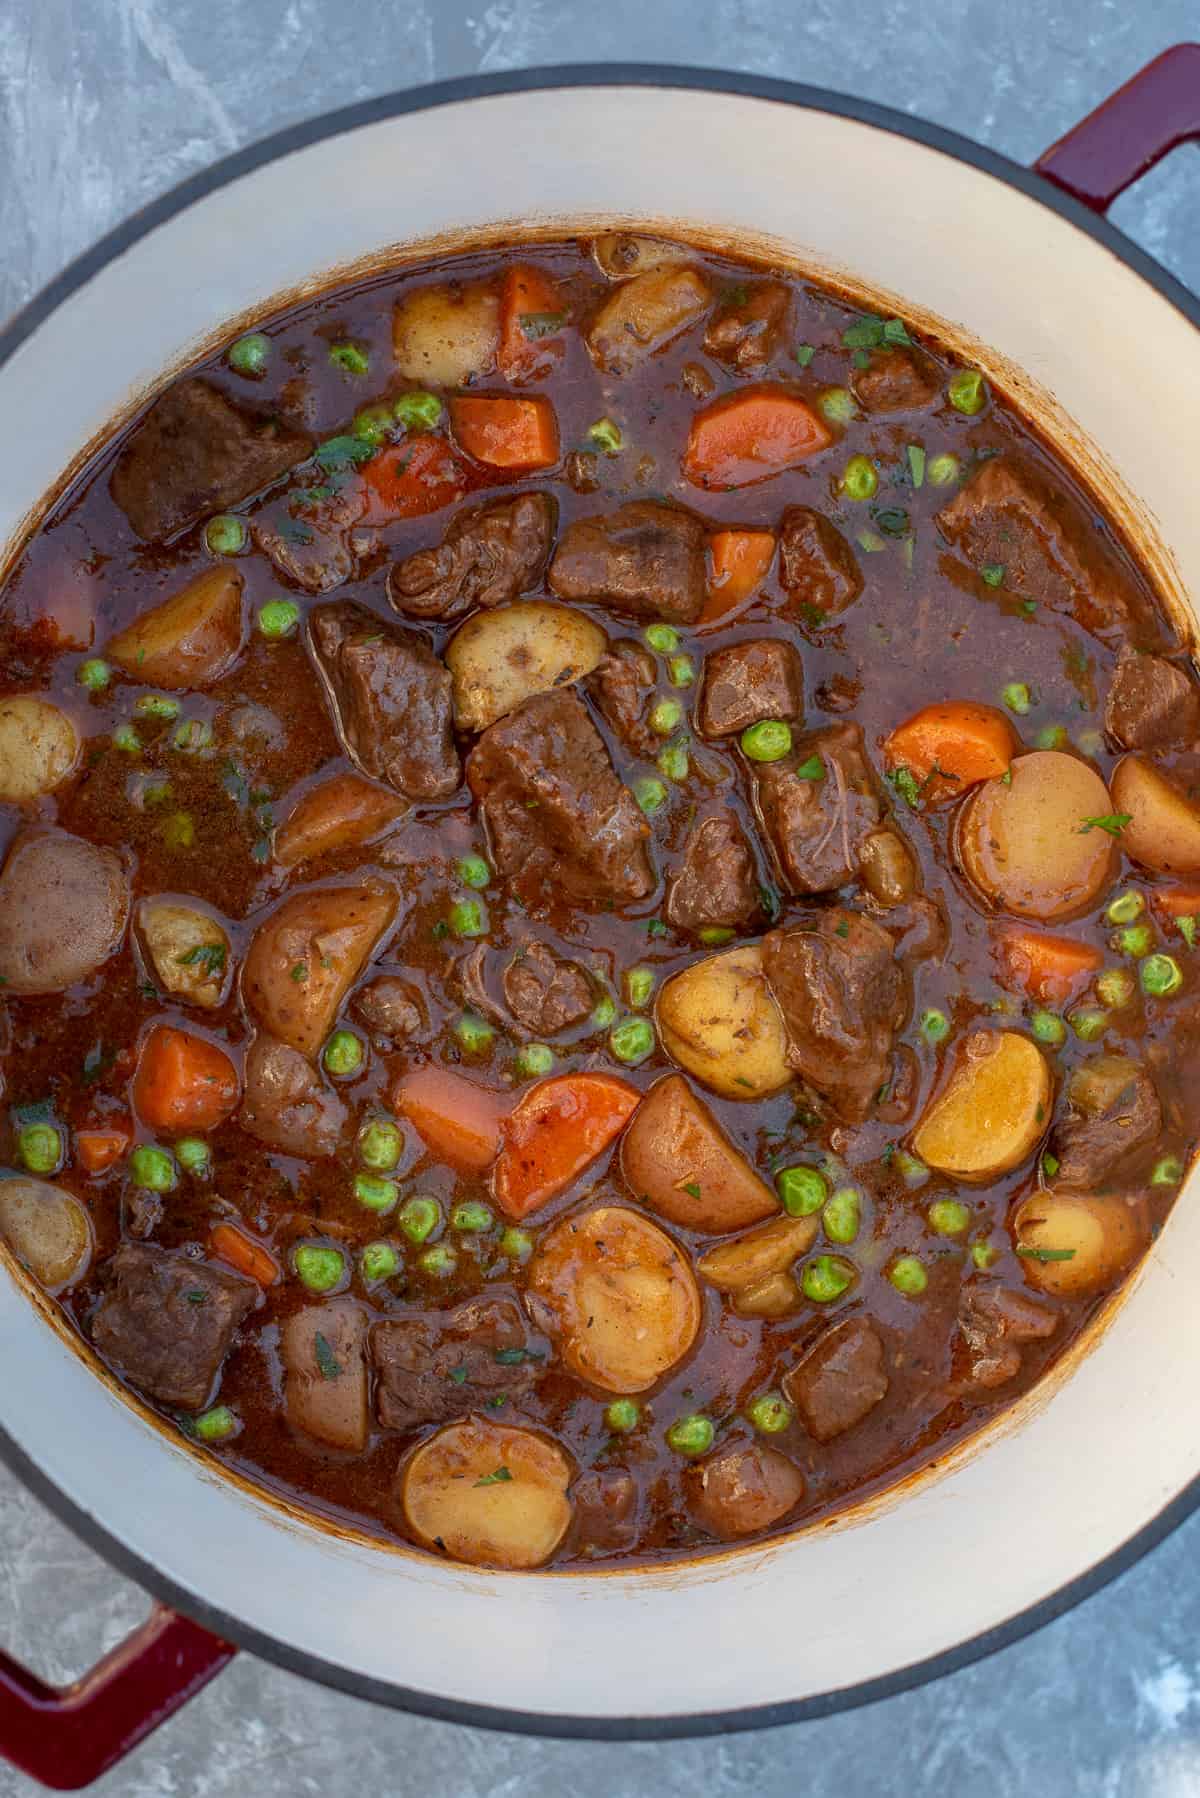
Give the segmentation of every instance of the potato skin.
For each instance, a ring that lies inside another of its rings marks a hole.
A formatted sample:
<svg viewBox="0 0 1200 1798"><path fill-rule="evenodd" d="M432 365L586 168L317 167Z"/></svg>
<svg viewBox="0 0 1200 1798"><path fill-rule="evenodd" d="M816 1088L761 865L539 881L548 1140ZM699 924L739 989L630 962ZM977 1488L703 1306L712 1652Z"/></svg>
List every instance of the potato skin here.
<svg viewBox="0 0 1200 1798"><path fill-rule="evenodd" d="M446 1425L420 1445L400 1468L398 1497L409 1530L422 1547L440 1549L453 1558L474 1565L516 1570L540 1567L554 1555L570 1524L573 1508L567 1490L573 1468L561 1448L530 1429L498 1424L477 1415Z"/></svg>
<svg viewBox="0 0 1200 1798"><path fill-rule="evenodd" d="M222 1002L230 970L230 941L220 921L191 901L164 896L143 901L138 908L137 924L158 988L182 1001L210 1009L218 1007ZM213 952L206 958L202 952L206 949Z"/></svg>
<svg viewBox="0 0 1200 1798"><path fill-rule="evenodd" d="M1132 753L1121 760L1112 777L1111 786L1114 809L1130 816L1121 833L1120 846L1131 858L1158 873L1187 877L1200 876L1200 808L1144 756Z"/></svg>
<svg viewBox="0 0 1200 1798"><path fill-rule="evenodd" d="M813 1246L819 1229L819 1218L816 1214L800 1217L781 1214L770 1221L706 1252L696 1265L702 1277L719 1289L737 1295L758 1290L767 1282L787 1273L791 1266Z"/></svg>
<svg viewBox="0 0 1200 1798"><path fill-rule="evenodd" d="M147 611L110 640L104 653L134 679L149 685L178 690L203 687L217 680L234 662L243 643L242 595L244 578L235 568L220 566L205 571L170 598Z"/></svg>
<svg viewBox="0 0 1200 1798"><path fill-rule="evenodd" d="M350 1298L336 1298L320 1304L310 1304L286 1317L280 1332L280 1349L285 1371L284 1396L286 1415L292 1427L324 1445L350 1453L362 1453L369 1436L368 1384L366 1355L367 1309ZM320 1334L324 1347L316 1341Z"/></svg>
<svg viewBox="0 0 1200 1798"><path fill-rule="evenodd" d="M127 876L118 854L60 830L36 827L21 833L13 843L0 876L0 976L10 993L53 994L88 978L119 948L127 922L129 899Z"/></svg>
<svg viewBox="0 0 1200 1798"><path fill-rule="evenodd" d="M1046 1059L1030 1038L1018 1033L977 1030L969 1035L945 1089L927 1108L911 1140L914 1153L929 1166L965 1181L985 1182L1016 1167L1029 1156L1049 1124L1053 1087Z"/></svg>
<svg viewBox="0 0 1200 1798"><path fill-rule="evenodd" d="M970 795L958 817L954 846L959 865L976 888L1002 909L1016 916L1045 921L1073 916L1093 905L1112 876L1116 852L1112 836L1087 820L1106 816L1115 809L1101 777L1081 759L1059 751L1037 751L1016 757L1010 766L1011 783L996 778L983 783Z"/></svg>
<svg viewBox="0 0 1200 1798"><path fill-rule="evenodd" d="M291 867L315 858L366 843L409 810L408 802L391 790L379 786L353 771L342 771L318 782L299 797L284 822L275 830L274 857L282 866Z"/></svg>
<svg viewBox="0 0 1200 1798"><path fill-rule="evenodd" d="M268 1033L312 1059L321 1048L344 997L394 918L397 902L394 893L366 887L326 887L290 895L259 925L245 960L242 977L242 994L252 1015Z"/></svg>
<svg viewBox="0 0 1200 1798"><path fill-rule="evenodd" d="M78 761L80 741L74 722L61 708L37 694L16 694L0 699L0 802L27 803L55 790L69 775Z"/></svg>
<svg viewBox="0 0 1200 1798"><path fill-rule="evenodd" d="M81 1278L90 1262L93 1245L91 1223L85 1207L64 1188L37 1178L21 1176L0 1181L0 1233L16 1257L52 1296Z"/></svg>
<svg viewBox="0 0 1200 1798"><path fill-rule="evenodd" d="M404 378L441 387L456 387L493 370L499 343L499 293L493 285L482 283L464 285L437 283L408 292L396 306L393 316L393 350L396 370Z"/></svg>
<svg viewBox="0 0 1200 1798"><path fill-rule="evenodd" d="M1013 1238L1027 1280L1041 1291L1056 1297L1082 1297L1112 1286L1150 1241L1145 1204L1140 1200L1130 1201L1118 1194L1089 1195L1049 1190L1032 1193L1020 1206L1012 1221ZM1030 1250L1054 1252L1073 1251L1067 1258L1042 1260Z"/></svg>
<svg viewBox="0 0 1200 1798"><path fill-rule="evenodd" d="M729 1541L770 1527L788 1514L803 1499L807 1485L800 1468L777 1450L755 1441L713 1456L686 1469L684 1478L689 1510L705 1530Z"/></svg>
<svg viewBox="0 0 1200 1798"><path fill-rule="evenodd" d="M686 245L669 240L622 232L610 232L598 236L593 242L593 255L602 272L613 281L626 281L636 276L678 266L694 260L694 253Z"/></svg>
<svg viewBox="0 0 1200 1798"><path fill-rule="evenodd" d="M452 694L456 725L462 730L480 731L536 693L570 685L592 671L605 653L607 639L598 625L572 608L544 601L518 601L502 607L479 611L458 630L443 655L453 678Z"/></svg>
<svg viewBox="0 0 1200 1798"><path fill-rule="evenodd" d="M706 1104L692 1091L682 1075L672 1073L656 1083L646 1095L627 1128L621 1143L621 1171L633 1195L665 1218L686 1227L721 1234L744 1228L779 1211L776 1194L757 1174L722 1129Z"/></svg>
<svg viewBox="0 0 1200 1798"><path fill-rule="evenodd" d="M762 1099L790 1084L795 1077L786 1059L786 1034L781 1014L763 976L761 947L756 943L704 958L668 980L660 991L655 1012L663 1045L676 1062L700 1081L726 1097L750 1101Z"/></svg>

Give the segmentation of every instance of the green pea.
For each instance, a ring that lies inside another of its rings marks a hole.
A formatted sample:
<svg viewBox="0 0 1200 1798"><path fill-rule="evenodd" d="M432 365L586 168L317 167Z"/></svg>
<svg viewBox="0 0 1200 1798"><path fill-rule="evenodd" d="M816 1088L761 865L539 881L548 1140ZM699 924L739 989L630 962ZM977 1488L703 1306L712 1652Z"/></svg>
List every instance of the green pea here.
<svg viewBox="0 0 1200 1798"><path fill-rule="evenodd" d="M1021 716L1027 715L1032 708L1033 700L1029 686L1023 682L1010 682L1003 688L1001 697L1005 706L1016 715Z"/></svg>
<svg viewBox="0 0 1200 1798"><path fill-rule="evenodd" d="M509 1226L503 1231L499 1243L500 1253L512 1262L523 1263L528 1260L532 1253L534 1245L533 1237L526 1231L514 1226Z"/></svg>
<svg viewBox="0 0 1200 1798"><path fill-rule="evenodd" d="M1179 1184L1183 1179L1185 1171L1182 1161L1173 1155L1168 1155L1157 1161L1151 1173L1150 1184L1156 1186L1171 1186Z"/></svg>
<svg viewBox="0 0 1200 1798"><path fill-rule="evenodd" d="M843 387L831 387L824 390L818 397L817 403L820 411L827 421L836 425L847 426L852 422L857 413L856 403L850 391Z"/></svg>
<svg viewBox="0 0 1200 1798"><path fill-rule="evenodd" d="M688 687L695 681L696 671L694 661L688 655L676 655L669 658L667 664L668 679L674 687Z"/></svg>
<svg viewBox="0 0 1200 1798"><path fill-rule="evenodd" d="M239 1422L233 1411L228 1406L220 1405L203 1412L192 1421L191 1428L193 1434L202 1441L213 1442L225 1440L232 1436L239 1429Z"/></svg>
<svg viewBox="0 0 1200 1798"><path fill-rule="evenodd" d="M929 1008L922 1012L919 1023L921 1033L932 1046L946 1039L950 1029L949 1021L943 1012L935 1008Z"/></svg>
<svg viewBox="0 0 1200 1798"><path fill-rule="evenodd" d="M649 718L650 729L656 734L665 737L670 736L682 722L683 708L679 700L667 698L660 701L652 708Z"/></svg>
<svg viewBox="0 0 1200 1798"><path fill-rule="evenodd" d="M344 372L355 377L365 376L369 371L369 356L360 346L352 342L346 341L332 344L328 353L330 363Z"/></svg>
<svg viewBox="0 0 1200 1798"><path fill-rule="evenodd" d="M494 1040L495 1033L493 1028L486 1020L471 1012L464 1012L455 1021L452 1027L454 1034L464 1052L473 1055L484 1055L490 1048Z"/></svg>
<svg viewBox="0 0 1200 1798"><path fill-rule="evenodd" d="M358 1073L365 1057L363 1043L357 1035L347 1029L339 1029L332 1034L325 1045L322 1057L323 1064L327 1072L333 1077L348 1077Z"/></svg>
<svg viewBox="0 0 1200 1798"><path fill-rule="evenodd" d="M140 1145L132 1151L129 1163L129 1174L135 1185L142 1189L162 1193L173 1191L177 1183L176 1167L172 1158L165 1150L149 1145Z"/></svg>
<svg viewBox="0 0 1200 1798"><path fill-rule="evenodd" d="M456 866L456 873L462 883L476 890L483 890L491 883L492 871L487 861L479 854L470 854L460 859Z"/></svg>
<svg viewBox="0 0 1200 1798"><path fill-rule="evenodd" d="M182 811L170 814L163 822L162 833L165 846L171 851L188 850L194 846L195 832L194 821L189 813Z"/></svg>
<svg viewBox="0 0 1200 1798"><path fill-rule="evenodd" d="M1050 725L1039 730L1035 739L1037 748L1044 750L1060 750L1065 748L1068 742L1068 735L1063 725Z"/></svg>
<svg viewBox="0 0 1200 1798"><path fill-rule="evenodd" d="M1130 889L1115 897L1106 908L1105 917L1108 922L1115 925L1126 925L1131 924L1140 917L1145 908L1145 899L1140 892Z"/></svg>
<svg viewBox="0 0 1200 1798"><path fill-rule="evenodd" d="M135 710L139 715L164 720L170 720L179 716L180 704L178 700L163 695L153 694L140 695L135 704Z"/></svg>
<svg viewBox="0 0 1200 1798"><path fill-rule="evenodd" d="M554 1066L555 1058L553 1050L547 1045L540 1043L531 1043L522 1046L517 1053L515 1065L519 1078L541 1078L549 1074Z"/></svg>
<svg viewBox="0 0 1200 1798"><path fill-rule="evenodd" d="M354 436L378 448L390 438L394 421L394 412L387 403L378 403L360 410L352 421L351 431Z"/></svg>
<svg viewBox="0 0 1200 1798"><path fill-rule="evenodd" d="M864 455L859 454L851 457L847 463L840 480L840 489L851 500L864 501L873 497L878 491L878 475L873 463Z"/></svg>
<svg viewBox="0 0 1200 1798"><path fill-rule="evenodd" d="M450 926L453 933L460 938L476 938L486 935L489 927L483 906L477 898L458 900L451 908L450 917Z"/></svg>
<svg viewBox="0 0 1200 1798"><path fill-rule="evenodd" d="M361 1253L360 1266L363 1279L369 1283L377 1283L393 1278L400 1269L400 1258L393 1243L381 1240L367 1244Z"/></svg>
<svg viewBox="0 0 1200 1798"><path fill-rule="evenodd" d="M183 753L196 753L212 745L213 731L208 719L188 719L180 722L172 733L172 747Z"/></svg>
<svg viewBox="0 0 1200 1798"><path fill-rule="evenodd" d="M399 1190L396 1181L380 1175L358 1172L354 1178L353 1189L356 1200L366 1208L381 1215L390 1212L398 1202Z"/></svg>
<svg viewBox="0 0 1200 1798"><path fill-rule="evenodd" d="M418 1265L425 1274L433 1278L442 1279L450 1277L457 1267L457 1256L452 1248L444 1244L436 1244L422 1252L418 1259Z"/></svg>
<svg viewBox="0 0 1200 1798"><path fill-rule="evenodd" d="M605 992L597 1002L591 1013L590 1022L594 1030L599 1031L608 1029L613 1023L617 1014L616 1004L611 994Z"/></svg>
<svg viewBox="0 0 1200 1798"><path fill-rule="evenodd" d="M135 729L131 725L121 724L112 733L112 743L115 748L125 753L135 754L141 751L141 741Z"/></svg>
<svg viewBox="0 0 1200 1798"><path fill-rule="evenodd" d="M82 663L76 673L76 681L91 692L102 692L110 683L112 676L111 666L101 658L89 658Z"/></svg>
<svg viewBox="0 0 1200 1798"><path fill-rule="evenodd" d="M1050 1046L1061 1046L1066 1039L1067 1033L1066 1026L1058 1016L1046 1010L1038 1010L1032 1016L1030 1021L1032 1033L1037 1041Z"/></svg>
<svg viewBox="0 0 1200 1798"><path fill-rule="evenodd" d="M983 410L989 397L987 381L979 371L971 369L962 369L955 373L948 384L947 395L952 407L965 415L974 416Z"/></svg>
<svg viewBox="0 0 1200 1798"><path fill-rule="evenodd" d="M64 1155L64 1143L62 1133L53 1125L47 1122L33 1122L20 1129L17 1145L20 1159L29 1172L36 1175L54 1174L61 1167Z"/></svg>
<svg viewBox="0 0 1200 1798"><path fill-rule="evenodd" d="M1152 925L1142 921L1116 931L1111 939L1111 946L1119 953L1135 958L1140 958L1149 955L1154 947L1155 935Z"/></svg>
<svg viewBox="0 0 1200 1798"><path fill-rule="evenodd" d="M403 1138L399 1127L389 1119L378 1117L367 1120L360 1131L357 1142L358 1159L368 1168L376 1172L389 1173L398 1165L402 1152Z"/></svg>
<svg viewBox="0 0 1200 1798"><path fill-rule="evenodd" d="M914 1256L901 1256L892 1265L888 1272L888 1277L895 1289L907 1296L917 1296L926 1289L928 1282L926 1271L919 1259Z"/></svg>
<svg viewBox="0 0 1200 1798"><path fill-rule="evenodd" d="M664 624L651 624L645 631L645 639L649 646L658 653L671 654L678 650L680 641L679 633L671 626Z"/></svg>
<svg viewBox="0 0 1200 1798"><path fill-rule="evenodd" d="M964 1234L969 1227L971 1215L967 1207L957 1200L943 1199L931 1204L927 1213L927 1219L932 1230L939 1235L952 1236Z"/></svg>
<svg viewBox="0 0 1200 1798"><path fill-rule="evenodd" d="M633 1431L639 1423L641 1414L640 1407L635 1401L629 1398L620 1398L611 1402L607 1407L604 1414L605 1422L608 1429L615 1434L624 1434Z"/></svg>
<svg viewBox="0 0 1200 1798"><path fill-rule="evenodd" d="M788 723L781 720L768 719L757 722L742 732L739 740L742 751L752 761L760 763L772 763L781 759L791 752L792 744L792 732Z"/></svg>
<svg viewBox="0 0 1200 1798"><path fill-rule="evenodd" d="M1096 993L1102 1004L1111 1009L1121 1009L1132 1002L1136 989L1136 984L1133 974L1127 969L1115 968L1104 971L1096 980Z"/></svg>
<svg viewBox="0 0 1200 1798"><path fill-rule="evenodd" d="M477 1234L489 1230L495 1221L494 1214L488 1205L480 1201L461 1201L451 1212L450 1221L451 1227L459 1232Z"/></svg>
<svg viewBox="0 0 1200 1798"><path fill-rule="evenodd" d="M714 1428L711 1420L701 1414L690 1414L676 1420L666 1432L666 1441L674 1451L689 1458L705 1455L711 1447L714 1439Z"/></svg>
<svg viewBox="0 0 1200 1798"><path fill-rule="evenodd" d="M961 471L960 459L952 453L941 453L930 460L927 466L927 479L931 485L940 487L950 485L959 478Z"/></svg>
<svg viewBox="0 0 1200 1798"><path fill-rule="evenodd" d="M397 1215L396 1222L401 1231L415 1244L424 1243L441 1221L441 1212L436 1200L426 1196L417 1195L407 1199Z"/></svg>
<svg viewBox="0 0 1200 1798"><path fill-rule="evenodd" d="M770 1435L779 1433L787 1429L793 1420L793 1410L780 1393L773 1390L755 1397L747 1407L746 1415L753 1428L761 1434Z"/></svg>
<svg viewBox="0 0 1200 1798"><path fill-rule="evenodd" d="M205 544L211 554L218 556L235 556L245 548L248 538L247 527L244 520L234 513L214 516L205 526L204 535Z"/></svg>
<svg viewBox="0 0 1200 1798"><path fill-rule="evenodd" d="M1073 1030L1080 1040L1089 1042L1098 1040L1104 1035L1109 1023L1108 1012L1095 1008L1084 1007L1073 1010L1069 1015L1068 1020Z"/></svg>
<svg viewBox="0 0 1200 1798"><path fill-rule="evenodd" d="M699 940L707 946L721 946L733 940L735 932L732 928L725 926L705 926L699 932Z"/></svg>
<svg viewBox="0 0 1200 1798"><path fill-rule="evenodd" d="M828 1195L828 1183L818 1168L802 1164L780 1169L776 1175L776 1188L785 1211L792 1216L809 1215L821 1209Z"/></svg>
<svg viewBox="0 0 1200 1798"><path fill-rule="evenodd" d="M976 1242L971 1249L972 1260L975 1266L981 1270L986 1270L992 1266L998 1257L999 1250L988 1242Z"/></svg>
<svg viewBox="0 0 1200 1798"><path fill-rule="evenodd" d="M680 743L667 746L661 751L656 759L656 764L663 776L676 783L681 783L688 778L690 764L688 750L685 744Z"/></svg>
<svg viewBox="0 0 1200 1798"><path fill-rule="evenodd" d="M852 1243L858 1235L861 1218L861 1204L859 1192L851 1186L835 1190L825 1205L822 1214L822 1226L827 1239L844 1245Z"/></svg>
<svg viewBox="0 0 1200 1798"><path fill-rule="evenodd" d="M187 1173L198 1178L207 1178L211 1172L212 1158L208 1144L201 1138L184 1138L177 1142L174 1149L175 1157L180 1167Z"/></svg>
<svg viewBox="0 0 1200 1798"><path fill-rule="evenodd" d="M927 1166L915 1156L905 1149L896 1147L890 1164L910 1190L916 1190L929 1180L929 1171Z"/></svg>
<svg viewBox="0 0 1200 1798"><path fill-rule="evenodd" d="M1178 962L1167 954L1158 953L1149 956L1141 963L1139 972L1143 990L1151 997L1167 997L1179 990L1183 983L1183 974Z"/></svg>
<svg viewBox="0 0 1200 1798"><path fill-rule="evenodd" d="M308 1290L321 1294L330 1292L342 1282L346 1273L345 1257L339 1248L319 1243L303 1242L293 1250L293 1266L298 1277Z"/></svg>
<svg viewBox="0 0 1200 1798"><path fill-rule="evenodd" d="M614 455L620 451L623 446L623 436L617 425L610 418L605 417L596 421L588 428L587 437L597 450L608 455Z"/></svg>
<svg viewBox="0 0 1200 1798"><path fill-rule="evenodd" d="M815 1257L804 1265L801 1277L801 1288L804 1296L814 1303L829 1303L843 1295L854 1282L856 1276L854 1266L842 1257L822 1254Z"/></svg>
<svg viewBox="0 0 1200 1798"><path fill-rule="evenodd" d="M407 431L430 431L437 425L442 413L442 403L435 395L422 391L414 391L401 396L395 401L393 409L395 418Z"/></svg>
<svg viewBox="0 0 1200 1798"><path fill-rule="evenodd" d="M255 379L260 378L265 374L271 351L270 339L261 332L251 332L239 338L229 347L226 357L229 366L236 372L246 377Z"/></svg>
<svg viewBox="0 0 1200 1798"><path fill-rule="evenodd" d="M258 609L257 624L260 635L269 640L279 640L287 637L295 631L300 617L300 608L290 600L279 599L266 602Z"/></svg>
<svg viewBox="0 0 1200 1798"><path fill-rule="evenodd" d="M612 1054L619 1060L629 1065L638 1065L654 1051L656 1041L654 1027L646 1018L631 1017L623 1020L612 1028L609 1037L609 1044Z"/></svg>
<svg viewBox="0 0 1200 1798"><path fill-rule="evenodd" d="M624 987L627 1001L631 1008L639 1010L647 1005L652 995L656 976L651 968L639 966L628 970L624 976Z"/></svg>
<svg viewBox="0 0 1200 1798"><path fill-rule="evenodd" d="M646 816L653 816L665 806L669 797L667 787L659 778L643 776L635 779L632 789L636 801Z"/></svg>

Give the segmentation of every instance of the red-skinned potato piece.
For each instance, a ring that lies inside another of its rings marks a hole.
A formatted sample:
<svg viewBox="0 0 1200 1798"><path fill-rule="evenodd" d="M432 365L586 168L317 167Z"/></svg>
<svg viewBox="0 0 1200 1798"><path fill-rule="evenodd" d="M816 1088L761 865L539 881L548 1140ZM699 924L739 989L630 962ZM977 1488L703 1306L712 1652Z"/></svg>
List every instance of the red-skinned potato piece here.
<svg viewBox="0 0 1200 1798"><path fill-rule="evenodd" d="M204 1037L163 1023L154 1026L142 1044L132 1088L133 1105L141 1120L155 1130L184 1132L217 1128L237 1107L239 1084L236 1068L224 1050Z"/></svg>
<svg viewBox="0 0 1200 1798"><path fill-rule="evenodd" d="M407 801L353 772L345 771L326 778L303 793L276 832L274 846L275 859L287 868L311 859L367 843L407 811Z"/></svg>
<svg viewBox="0 0 1200 1798"><path fill-rule="evenodd" d="M723 1130L707 1105L692 1091L681 1074L670 1074L656 1083L645 1096L621 1142L621 1170L633 1196L666 1219L693 1229L725 1235L776 1214L779 1208L775 1193L755 1172Z"/></svg>
<svg viewBox="0 0 1200 1798"><path fill-rule="evenodd" d="M394 1111L409 1121L435 1158L465 1175L483 1174L495 1160L501 1148L501 1126L508 1104L502 1095L480 1086L455 1071L428 1064L413 1068L402 1075L391 1098Z"/></svg>
<svg viewBox="0 0 1200 1798"><path fill-rule="evenodd" d="M747 1443L710 1457L686 1470L684 1478L689 1510L703 1528L722 1539L731 1540L771 1527L796 1507L805 1495L806 1483L802 1471L779 1451L760 1443Z"/></svg>
<svg viewBox="0 0 1200 1798"><path fill-rule="evenodd" d="M1111 779L1114 811L1128 818L1120 833L1120 846L1131 858L1158 873L1190 879L1200 875L1200 805L1144 755L1130 754L1121 759Z"/></svg>
<svg viewBox="0 0 1200 1798"><path fill-rule="evenodd" d="M1111 877L1115 858L1114 838L1106 826L1115 810L1100 775L1082 759L1060 751L1037 751L1016 757L1005 779L991 779L976 788L956 820L955 853L964 873L980 891L1002 909L1017 916L1047 921L1071 917L1095 904Z"/></svg>
<svg viewBox="0 0 1200 1798"><path fill-rule="evenodd" d="M243 640L242 602L243 580L239 571L224 565L206 570L169 599L143 613L108 642L104 655L141 683L171 689L201 688L217 680L235 660Z"/></svg>
<svg viewBox="0 0 1200 1798"><path fill-rule="evenodd" d="M600 1073L577 1073L552 1077L533 1086L502 1123L502 1147L492 1175L493 1194L500 1209L511 1218L522 1219L561 1193L615 1140L639 1104L640 1093L618 1077Z"/></svg>
<svg viewBox="0 0 1200 1798"><path fill-rule="evenodd" d="M297 893L285 898L257 928L243 967L242 993L250 1012L270 1035L314 1059L331 1028L343 999L394 918L397 902L394 892L364 887L326 887Z"/></svg>
<svg viewBox="0 0 1200 1798"><path fill-rule="evenodd" d="M366 1336L368 1317L367 1309L348 1297L308 1305L287 1317L280 1330L280 1352L284 1370L284 1400L287 1419L292 1428L328 1447L358 1455L366 1446L369 1430Z"/></svg>

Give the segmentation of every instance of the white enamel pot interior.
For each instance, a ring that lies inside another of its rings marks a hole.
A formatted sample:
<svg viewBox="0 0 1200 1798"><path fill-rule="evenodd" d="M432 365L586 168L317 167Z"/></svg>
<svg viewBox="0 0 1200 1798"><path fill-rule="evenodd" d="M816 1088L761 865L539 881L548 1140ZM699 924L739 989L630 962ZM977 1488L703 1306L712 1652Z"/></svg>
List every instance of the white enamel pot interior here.
<svg viewBox="0 0 1200 1798"><path fill-rule="evenodd" d="M1017 1633L1111 1573L1193 1504L1200 1453L1194 1392L1200 1353L1200 1213L1193 1181L1144 1265L1085 1353L982 1442L842 1525L659 1572L495 1576L341 1538L228 1483L110 1388L9 1276L0 1277L0 1421L12 1460L72 1521L158 1592L239 1642L350 1689L433 1713L551 1732L633 1734L754 1724L879 1694ZM825 95L732 77L641 72L483 81L389 100L274 141L183 190L91 254L0 340L0 543L12 540L72 459L149 385L186 360L223 324L337 270L443 236L501 238L613 218L657 219L843 274L999 353L984 364L1021 387L1053 433L1102 478L1177 600L1200 585L1200 526L1190 428L1200 406L1200 339L1181 292L1112 232L1036 180L946 135Z"/></svg>

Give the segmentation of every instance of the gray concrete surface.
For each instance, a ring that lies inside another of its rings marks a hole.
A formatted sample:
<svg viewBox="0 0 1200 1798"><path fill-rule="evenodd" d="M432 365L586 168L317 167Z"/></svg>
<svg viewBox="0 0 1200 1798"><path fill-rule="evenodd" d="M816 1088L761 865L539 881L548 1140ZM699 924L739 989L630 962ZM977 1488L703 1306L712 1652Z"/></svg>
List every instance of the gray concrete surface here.
<svg viewBox="0 0 1200 1798"><path fill-rule="evenodd" d="M186 175L284 123L390 89L454 75L571 59L642 59L732 66L859 93L941 122L1027 160L1156 51L1200 31L1194 0L845 0L394 0L0 0L0 318L112 224ZM928 1688L828 1721L713 1742L633 1746L548 1743L471 1731L380 1712L244 1657L97 1789L109 1798L230 1798L420 1792L444 1798L553 1798L578 1791L616 1798L688 1798L701 1789L716 1798L905 1798L927 1792L971 1798L1200 1798L1200 1518L1193 1520L1115 1585L1032 1638ZM52 1520L10 1477L0 1476L0 1642L55 1679L75 1674L141 1616L146 1601ZM1116 222L1194 287L1200 284L1200 162L1182 151L1118 204ZM1007 1544L980 1544L980 1554L1018 1553L1022 1533L1036 1526L1036 1493ZM32 1783L0 1767L0 1798L32 1792Z"/></svg>

